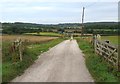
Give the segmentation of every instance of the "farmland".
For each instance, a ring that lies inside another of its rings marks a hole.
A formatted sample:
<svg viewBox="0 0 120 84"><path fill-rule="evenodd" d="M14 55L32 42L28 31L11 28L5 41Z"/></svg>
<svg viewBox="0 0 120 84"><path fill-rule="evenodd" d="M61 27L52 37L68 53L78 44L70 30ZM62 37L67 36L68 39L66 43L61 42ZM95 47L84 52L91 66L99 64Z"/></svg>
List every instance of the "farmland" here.
<svg viewBox="0 0 120 84"><path fill-rule="evenodd" d="M7 82L11 80L17 76L17 75L21 75L27 67L28 68L33 62L34 64L34 60L36 60L40 54L46 51L50 48L63 41L64 39L56 37L51 37L37 36L21 35L5 35L1 36L0 35L0 39L2 37L2 55L3 67L2 65L3 73L2 71L3 82ZM20 61L14 62L12 59L12 54L11 54L12 52L10 51L10 47L13 41L16 41L14 40L18 38L21 38L23 40L28 40L28 44L27 42L26 47L23 54L23 60L21 63Z"/></svg>
<svg viewBox="0 0 120 84"><path fill-rule="evenodd" d="M49 25L32 24L22 23L4 23L3 26L3 36L0 36L1 39L2 37L2 44L3 42L2 49L2 55L3 67L2 65L3 72L2 76L3 78L3 82L7 82L10 81L17 76L22 74L24 71L26 69L31 65L33 64L40 54L48 50L52 47L56 45L64 40L65 39L61 38L65 32L65 29L74 28L79 28L81 24L67 24ZM86 56L85 55L86 63L86 64L90 72L96 81L118 81L116 76L109 71L107 67L107 65L98 55L94 54L94 50L92 45L86 41L92 42L92 37L89 38L89 37L81 39L78 37L77 36L77 41L80 48ZM94 34L107 35L117 35L117 25L113 23L111 27L108 23L100 24L102 23L87 23L89 24L85 24L85 33L92 34L95 32L97 32ZM13 57L14 56L19 54L19 52L15 53L15 55L13 55L14 53L12 52L11 47L13 42L19 38L21 38L25 44L24 47L25 47L23 53L23 60L21 61L18 58L16 62ZM118 43L118 37L120 36L101 36L101 39L102 41L109 40L111 44L117 45ZM76 32L71 32L74 33ZM105 25L109 25L107 26ZM117 75L119 75L118 73ZM63 34L60 34L61 33Z"/></svg>
<svg viewBox="0 0 120 84"><path fill-rule="evenodd" d="M9 42L7 41L12 42L18 38L21 38L23 40L29 40L31 44L32 43L38 43L36 42L40 43L45 41L49 41L57 38L58 37L50 37L40 36L36 36L22 35L5 35L1 36L0 35L0 39L2 37L2 42L4 43L5 42Z"/></svg>

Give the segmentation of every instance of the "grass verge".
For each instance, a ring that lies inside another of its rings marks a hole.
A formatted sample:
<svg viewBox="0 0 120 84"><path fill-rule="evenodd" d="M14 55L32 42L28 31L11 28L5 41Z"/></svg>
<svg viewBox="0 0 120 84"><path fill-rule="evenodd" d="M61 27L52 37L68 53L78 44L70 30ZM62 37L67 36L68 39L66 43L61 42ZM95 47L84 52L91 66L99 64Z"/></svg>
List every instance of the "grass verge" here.
<svg viewBox="0 0 120 84"><path fill-rule="evenodd" d="M48 42L38 44L34 44L28 45L24 53L23 57L23 61L22 62L18 62L14 63L10 60L12 59L11 56L10 57L8 53L5 52L7 56L7 53L8 55L4 61L3 59L2 72L3 70L2 75L2 82L8 82L17 76L22 74L26 68L27 69L32 63L33 65L34 61L39 57L37 56L44 52L48 50L50 50L48 49L56 45L64 40L63 38L59 38Z"/></svg>
<svg viewBox="0 0 120 84"><path fill-rule="evenodd" d="M94 49L92 45L88 42L84 40L81 38L76 38L77 41L80 48L83 52L85 55L85 57L86 65L88 69L95 81L96 82L119 82L119 81L118 77L113 74L109 69L107 63L99 56L94 53Z"/></svg>

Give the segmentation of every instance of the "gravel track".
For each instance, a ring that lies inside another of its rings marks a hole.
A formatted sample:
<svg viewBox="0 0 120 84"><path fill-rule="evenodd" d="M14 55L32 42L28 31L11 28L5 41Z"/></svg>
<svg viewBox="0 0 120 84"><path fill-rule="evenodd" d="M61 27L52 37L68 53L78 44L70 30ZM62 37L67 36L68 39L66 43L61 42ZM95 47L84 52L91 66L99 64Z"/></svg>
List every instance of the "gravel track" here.
<svg viewBox="0 0 120 84"><path fill-rule="evenodd" d="M80 50L78 45L76 41L77 40L71 40L73 41L67 40L66 40L52 48L48 51L40 55L38 59L36 60L34 64L29 67L23 74L23 75L17 77L11 82L92 82L94 81L89 72L87 68L86 67L85 62L84 55L81 50Z"/></svg>

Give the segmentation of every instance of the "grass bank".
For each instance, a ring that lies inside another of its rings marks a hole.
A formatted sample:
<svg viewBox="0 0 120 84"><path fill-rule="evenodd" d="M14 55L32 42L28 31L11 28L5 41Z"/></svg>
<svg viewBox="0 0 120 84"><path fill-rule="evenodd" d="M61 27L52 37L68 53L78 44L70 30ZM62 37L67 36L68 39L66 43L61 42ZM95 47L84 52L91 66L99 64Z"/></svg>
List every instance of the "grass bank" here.
<svg viewBox="0 0 120 84"><path fill-rule="evenodd" d="M27 69L32 63L33 65L34 61L39 57L37 56L44 52L48 50L50 50L48 49L56 45L64 40L63 38L57 38L59 39L55 39L51 41L49 41L42 43L32 44L28 45L25 51L24 52L23 56L23 60L21 63L20 61L15 63L12 62L12 58L9 53L8 54L6 49L4 49L3 55L4 54L7 56L3 58L3 62L2 69L3 69L2 76L2 81L4 82L8 82L17 76L22 74L26 68ZM11 44L9 43L7 43L5 44L2 45L8 46ZM5 48L6 48L7 47L2 47Z"/></svg>
<svg viewBox="0 0 120 84"><path fill-rule="evenodd" d="M82 50L85 55L85 57L86 65L88 69L95 81L96 82L118 82L119 80L117 76L114 75L116 74L114 74L110 71L106 62L99 56L94 53L94 49L92 45L88 42L84 40L81 38L76 38L77 41L81 50Z"/></svg>

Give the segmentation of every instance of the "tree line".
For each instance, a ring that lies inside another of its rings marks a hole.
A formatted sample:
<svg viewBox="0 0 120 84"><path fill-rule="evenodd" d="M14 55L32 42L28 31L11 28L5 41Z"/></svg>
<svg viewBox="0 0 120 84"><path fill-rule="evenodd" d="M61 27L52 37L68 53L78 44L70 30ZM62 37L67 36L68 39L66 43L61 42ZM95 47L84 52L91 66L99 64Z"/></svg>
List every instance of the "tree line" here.
<svg viewBox="0 0 120 84"><path fill-rule="evenodd" d="M64 30L64 29L69 28L80 28L81 26L81 24L79 23L70 23L58 24L54 25L50 24L43 24L27 23L16 22L14 23L2 23L2 33L5 34L21 34L26 33L41 32L47 32L45 31L50 32L52 32L53 29L57 30L59 32L61 31L63 34ZM119 31L120 29L117 22L96 22L92 23L84 23L84 33L88 33L95 34L97 33L106 35L109 34L119 34Z"/></svg>

